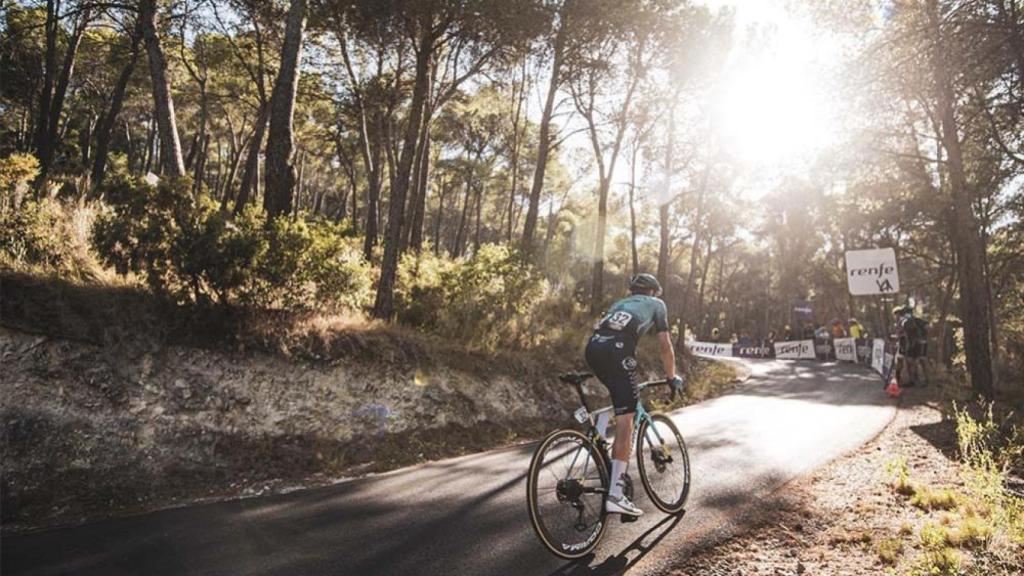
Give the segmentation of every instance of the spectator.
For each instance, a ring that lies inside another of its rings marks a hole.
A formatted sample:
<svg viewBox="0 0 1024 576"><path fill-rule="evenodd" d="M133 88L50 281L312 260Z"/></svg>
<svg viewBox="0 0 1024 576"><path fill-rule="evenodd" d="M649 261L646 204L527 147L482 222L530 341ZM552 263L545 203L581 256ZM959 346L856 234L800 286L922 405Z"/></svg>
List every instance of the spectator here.
<svg viewBox="0 0 1024 576"><path fill-rule="evenodd" d="M832 322L831 333L832 339L838 338L842 338L846 337L846 332L842 325L841 321L836 317Z"/></svg>
<svg viewBox="0 0 1024 576"><path fill-rule="evenodd" d="M712 329L710 339L711 342L718 343L720 342L720 334L719 329L716 327Z"/></svg>
<svg viewBox="0 0 1024 576"><path fill-rule="evenodd" d="M730 344L737 344L739 340L736 333L734 331L730 336Z"/></svg>
<svg viewBox="0 0 1024 576"><path fill-rule="evenodd" d="M863 328L859 323L856 318L850 318L848 324L848 330L849 336L855 339L860 339L864 336L864 332Z"/></svg>
<svg viewBox="0 0 1024 576"><path fill-rule="evenodd" d="M805 324L803 332L803 339L814 339L815 337L816 331L813 324L809 322Z"/></svg>
<svg viewBox="0 0 1024 576"><path fill-rule="evenodd" d="M893 313L896 320L896 337L898 341L898 359L903 361L897 363L898 375L902 376L900 385L907 387L925 383L925 374L924 363L927 352L927 322L914 316L912 306L904 305L894 309Z"/></svg>
<svg viewBox="0 0 1024 576"><path fill-rule="evenodd" d="M696 339L689 324L687 322L684 326L684 337L685 341L692 341Z"/></svg>
<svg viewBox="0 0 1024 576"><path fill-rule="evenodd" d="M793 333L790 325L786 324L783 329L783 341L789 341L793 340Z"/></svg>

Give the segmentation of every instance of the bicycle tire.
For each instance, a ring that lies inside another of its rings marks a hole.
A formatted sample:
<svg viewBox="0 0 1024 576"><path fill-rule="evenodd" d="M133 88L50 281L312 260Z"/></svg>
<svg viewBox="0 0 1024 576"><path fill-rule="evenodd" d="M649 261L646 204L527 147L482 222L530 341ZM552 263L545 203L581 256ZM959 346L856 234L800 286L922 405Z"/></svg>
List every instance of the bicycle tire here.
<svg viewBox="0 0 1024 576"><path fill-rule="evenodd" d="M689 457L685 442L671 418L661 413L650 414L650 420L643 420L638 429L636 455L639 475L648 496L658 509L669 514L677 514L683 510L689 495L691 483L691 475ZM660 446L668 446L659 450L660 454L656 459L655 444L660 439ZM658 434L648 434L648 429L652 423L656 426L654 430Z"/></svg>
<svg viewBox="0 0 1024 576"><path fill-rule="evenodd" d="M568 560L578 559L592 552L600 542L607 527L607 515L604 509L604 497L608 488L608 465L600 449L595 446L587 436L575 430L564 429L554 431L542 440L531 459L527 484L527 499L530 519L533 529L545 547L555 555ZM582 523L584 515L566 492L573 489L564 490L559 487L559 476L554 470L560 461L583 455L580 450L585 451L585 460L565 467L564 473L567 478L573 470L584 470L583 482L579 483L581 489L587 489L586 500L582 500L584 494L576 495L575 499L587 513L588 522ZM565 521L572 518L573 514L577 515L577 522L566 527ZM571 542L567 535L579 532L581 537ZM552 478L555 482L554 490L549 490L547 484ZM585 530L579 530L579 524L584 524Z"/></svg>

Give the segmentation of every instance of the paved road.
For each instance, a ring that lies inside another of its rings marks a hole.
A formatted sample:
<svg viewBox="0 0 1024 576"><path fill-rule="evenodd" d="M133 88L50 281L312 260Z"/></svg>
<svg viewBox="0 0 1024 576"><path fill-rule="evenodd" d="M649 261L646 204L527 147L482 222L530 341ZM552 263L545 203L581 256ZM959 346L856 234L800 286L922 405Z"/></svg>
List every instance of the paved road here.
<svg viewBox="0 0 1024 576"><path fill-rule="evenodd" d="M533 445L520 446L398 470L392 473L289 494L203 505L43 532L4 536L2 543L2 574L101 574L244 574L248 575L503 574L658 574L690 550L728 535L758 510L771 506L771 493L783 484L868 441L892 420L895 405L884 395L876 375L855 366L765 361L751 362L752 378L735 393L673 413L690 447L694 482L686 514L680 518L664 517L641 495L637 503L650 512L635 524L612 523L594 557L570 565L545 552L530 529L525 502L525 477Z"/></svg>

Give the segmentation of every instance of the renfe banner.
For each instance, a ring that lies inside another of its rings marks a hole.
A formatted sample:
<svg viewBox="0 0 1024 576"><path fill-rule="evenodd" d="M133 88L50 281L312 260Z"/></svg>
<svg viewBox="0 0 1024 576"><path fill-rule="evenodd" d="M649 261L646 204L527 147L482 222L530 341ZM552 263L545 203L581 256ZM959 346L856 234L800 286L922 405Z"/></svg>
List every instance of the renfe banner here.
<svg viewBox="0 0 1024 576"><path fill-rule="evenodd" d="M814 340L801 340L797 341L776 342L774 345L775 351L775 355L777 359L815 359Z"/></svg>
<svg viewBox="0 0 1024 576"><path fill-rule="evenodd" d="M817 359L826 361L831 358L837 361L867 364L884 379L890 374L890 369L894 361L895 346L883 339L869 339L835 338L826 343L817 344L825 349L826 353L816 354L816 342L812 339L793 341L776 342L773 346L742 346L737 343L725 343L703 342L690 340L684 343L693 355L709 357L770 358L785 360Z"/></svg>
<svg viewBox="0 0 1024 576"><path fill-rule="evenodd" d="M885 340L875 338L873 342L871 358L871 363L872 369L882 376L885 372Z"/></svg>
<svg viewBox="0 0 1024 576"><path fill-rule="evenodd" d="M900 288L896 257L894 248L849 251L845 252L846 270L850 295L875 295L897 293Z"/></svg>
<svg viewBox="0 0 1024 576"><path fill-rule="evenodd" d="M718 343L691 341L688 341L684 343L690 350L695 355L722 357L733 357L733 345L729 343L722 344Z"/></svg>
<svg viewBox="0 0 1024 576"><path fill-rule="evenodd" d="M856 340L852 338L834 338L833 343L836 361L853 362L857 362Z"/></svg>

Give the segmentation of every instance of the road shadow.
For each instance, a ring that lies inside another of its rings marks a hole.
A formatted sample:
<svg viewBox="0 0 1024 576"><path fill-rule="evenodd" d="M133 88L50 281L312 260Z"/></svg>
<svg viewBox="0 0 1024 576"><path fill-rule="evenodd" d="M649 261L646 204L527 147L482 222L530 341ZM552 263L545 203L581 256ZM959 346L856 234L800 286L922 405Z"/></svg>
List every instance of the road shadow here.
<svg viewBox="0 0 1024 576"><path fill-rule="evenodd" d="M680 523L686 514L685 510L682 514L667 516L647 530L616 555L609 557L599 564L593 566L596 556L591 554L581 559L570 562L550 573L550 576L608 576L622 574L637 563L652 550ZM639 552L632 558L628 557L635 552Z"/></svg>
<svg viewBox="0 0 1024 576"><path fill-rule="evenodd" d="M761 366L746 384L738 387L732 394L739 396L750 396L786 400L798 400L833 405L861 405L880 406L892 402L885 394L880 377L868 367L844 363L824 363L813 361L776 361L768 365Z"/></svg>

